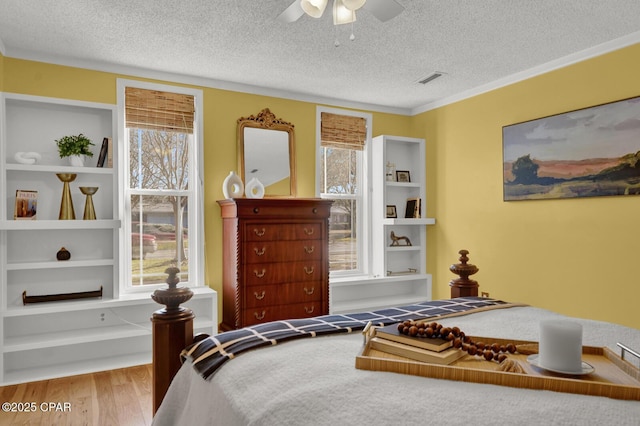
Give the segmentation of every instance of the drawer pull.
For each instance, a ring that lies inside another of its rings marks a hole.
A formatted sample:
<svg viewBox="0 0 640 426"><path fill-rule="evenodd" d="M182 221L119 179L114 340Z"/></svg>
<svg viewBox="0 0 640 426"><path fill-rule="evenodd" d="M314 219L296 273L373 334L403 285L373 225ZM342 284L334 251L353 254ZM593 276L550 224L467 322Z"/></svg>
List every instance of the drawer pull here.
<svg viewBox="0 0 640 426"><path fill-rule="evenodd" d="M254 273L256 277L260 278L264 277L265 273L266 273L266 269L262 269L262 271L254 270Z"/></svg>
<svg viewBox="0 0 640 426"><path fill-rule="evenodd" d="M303 266L305 267L303 268L305 273L309 275L313 274L314 272L314 267L308 268L307 266Z"/></svg>
<svg viewBox="0 0 640 426"><path fill-rule="evenodd" d="M305 234L309 236L313 235L314 233L314 228L311 228L309 229L305 227L304 230L303 228Z"/></svg>
<svg viewBox="0 0 640 426"><path fill-rule="evenodd" d="M257 247L254 247L254 253L255 251L256 255L261 256L265 253L266 249L264 246L262 249L258 249Z"/></svg>
<svg viewBox="0 0 640 426"><path fill-rule="evenodd" d="M266 231L265 228L263 228L260 230L259 230L256 228L254 228L254 231L256 235L260 237L264 236Z"/></svg>
<svg viewBox="0 0 640 426"><path fill-rule="evenodd" d="M310 254L314 252L314 246L308 247L309 246L304 246L304 249L307 254Z"/></svg>
<svg viewBox="0 0 640 426"><path fill-rule="evenodd" d="M258 312L254 312L254 315L257 320L261 320L264 319L265 315L266 315L266 311L263 310L260 315Z"/></svg>
<svg viewBox="0 0 640 426"><path fill-rule="evenodd" d="M264 289L261 293L261 294L256 293L258 292L254 292L255 298L258 300L262 300L265 296L265 292Z"/></svg>
<svg viewBox="0 0 640 426"><path fill-rule="evenodd" d="M254 207L253 212L256 214L258 214L260 210L258 207Z"/></svg>
<svg viewBox="0 0 640 426"><path fill-rule="evenodd" d="M314 292L314 287L311 287L311 289L309 289L305 287L304 288L304 292L308 295L312 295Z"/></svg>
<svg viewBox="0 0 640 426"><path fill-rule="evenodd" d="M313 214L317 214L318 210L317 208L313 208L312 211Z"/></svg>
<svg viewBox="0 0 640 426"><path fill-rule="evenodd" d="M316 307L312 306L311 308L308 308L306 305L304 308L306 313L308 314L312 314L314 312L314 308Z"/></svg>

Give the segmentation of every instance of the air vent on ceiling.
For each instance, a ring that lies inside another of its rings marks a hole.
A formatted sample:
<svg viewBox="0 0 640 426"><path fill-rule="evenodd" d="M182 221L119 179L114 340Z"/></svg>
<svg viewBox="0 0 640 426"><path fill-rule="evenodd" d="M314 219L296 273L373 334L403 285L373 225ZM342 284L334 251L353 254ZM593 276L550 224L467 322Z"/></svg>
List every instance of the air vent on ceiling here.
<svg viewBox="0 0 640 426"><path fill-rule="evenodd" d="M435 71L427 76L416 81L420 84L426 84L446 74L443 72Z"/></svg>

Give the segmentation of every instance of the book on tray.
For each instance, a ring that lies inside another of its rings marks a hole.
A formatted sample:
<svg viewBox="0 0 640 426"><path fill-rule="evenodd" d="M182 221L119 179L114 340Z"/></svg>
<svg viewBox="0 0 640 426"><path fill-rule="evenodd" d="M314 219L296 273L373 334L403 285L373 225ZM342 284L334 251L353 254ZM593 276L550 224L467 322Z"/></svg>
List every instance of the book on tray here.
<svg viewBox="0 0 640 426"><path fill-rule="evenodd" d="M16 194L14 214L14 220L35 220L37 211L37 201L38 193L34 190L16 190Z"/></svg>
<svg viewBox="0 0 640 426"><path fill-rule="evenodd" d="M384 327L376 328L376 336L384 339L417 347L437 352L445 350L452 347L452 342L441 338L417 337L413 337L402 334L398 329L396 324L392 324Z"/></svg>
<svg viewBox="0 0 640 426"><path fill-rule="evenodd" d="M371 348L384 353L396 355L413 360L434 364L447 365L464 356L465 352L456 348L450 347L441 351L434 351L417 347L410 345L389 340L379 337L372 337L369 342Z"/></svg>

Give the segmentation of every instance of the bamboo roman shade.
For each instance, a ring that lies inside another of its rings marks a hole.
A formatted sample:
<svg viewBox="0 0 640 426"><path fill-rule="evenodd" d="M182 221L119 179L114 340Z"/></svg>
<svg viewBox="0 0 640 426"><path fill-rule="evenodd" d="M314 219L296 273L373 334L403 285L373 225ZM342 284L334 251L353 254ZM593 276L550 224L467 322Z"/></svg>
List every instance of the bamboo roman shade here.
<svg viewBox="0 0 640 426"><path fill-rule="evenodd" d="M193 127L195 108L194 97L190 95L130 87L125 87L125 112L126 128L139 128L186 133L193 133Z"/></svg>
<svg viewBox="0 0 640 426"><path fill-rule="evenodd" d="M321 112L321 146L328 147L357 150L363 150L366 139L366 118L350 116Z"/></svg>

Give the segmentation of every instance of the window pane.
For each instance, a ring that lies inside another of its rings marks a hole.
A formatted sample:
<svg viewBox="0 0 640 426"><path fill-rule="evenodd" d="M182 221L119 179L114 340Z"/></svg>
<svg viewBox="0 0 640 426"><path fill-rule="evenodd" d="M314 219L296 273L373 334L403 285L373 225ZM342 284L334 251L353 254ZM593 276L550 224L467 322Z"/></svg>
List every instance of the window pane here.
<svg viewBox="0 0 640 426"><path fill-rule="evenodd" d="M323 147L322 152L321 164L323 172L321 178L321 187L326 198L335 200L331 210L330 225L330 242L329 246L330 268L331 272L360 270L359 247L357 241L357 218L356 211L358 192L357 184L358 180L358 158L361 151L328 147Z"/></svg>
<svg viewBox="0 0 640 426"><path fill-rule="evenodd" d="M130 172L130 187L140 189L188 189L189 142L192 138L192 134L132 128L129 130Z"/></svg>
<svg viewBox="0 0 640 426"><path fill-rule="evenodd" d="M132 195L130 199L131 203L131 262L132 282L133 286L164 283L167 276L164 271L169 267L177 267L182 271L179 275L181 282L188 281L189 264L188 259L188 220L187 203L188 197L180 196L164 196Z"/></svg>
<svg viewBox="0 0 640 426"><path fill-rule="evenodd" d="M357 186L358 170L357 165L358 151L348 149L324 148L323 163L325 173L322 179L322 187L327 194L355 194L359 192Z"/></svg>
<svg viewBox="0 0 640 426"><path fill-rule="evenodd" d="M356 224L357 215L356 210L357 200L339 199L334 202L331 210L329 232L330 233L329 250L330 271L348 271L358 269L358 258Z"/></svg>

